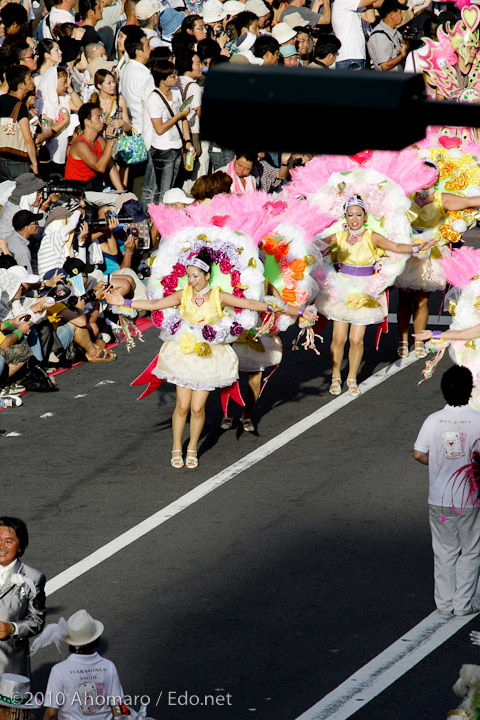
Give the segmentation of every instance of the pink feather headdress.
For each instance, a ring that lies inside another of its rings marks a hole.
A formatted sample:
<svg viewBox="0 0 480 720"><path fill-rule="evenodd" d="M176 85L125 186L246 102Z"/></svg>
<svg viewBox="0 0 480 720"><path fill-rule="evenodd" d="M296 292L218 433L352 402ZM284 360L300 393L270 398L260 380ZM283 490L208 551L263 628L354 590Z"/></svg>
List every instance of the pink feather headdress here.
<svg viewBox="0 0 480 720"><path fill-rule="evenodd" d="M443 273L448 283L461 289L466 288L472 280L480 274L480 251L468 246L464 246L460 249L455 251L450 255L438 260L443 270Z"/></svg>

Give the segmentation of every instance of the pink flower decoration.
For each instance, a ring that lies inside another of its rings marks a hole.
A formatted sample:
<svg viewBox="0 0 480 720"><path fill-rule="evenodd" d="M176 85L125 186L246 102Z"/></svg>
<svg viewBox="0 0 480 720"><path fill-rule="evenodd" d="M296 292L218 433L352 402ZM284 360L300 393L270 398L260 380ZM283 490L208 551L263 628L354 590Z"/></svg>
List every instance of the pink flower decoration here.
<svg viewBox="0 0 480 720"><path fill-rule="evenodd" d="M296 293L296 300L299 304L303 305L307 301L308 297L308 292L304 290L297 290Z"/></svg>
<svg viewBox="0 0 480 720"><path fill-rule="evenodd" d="M227 274L231 272L231 267L232 267L229 259L227 258L220 262L220 269L222 273Z"/></svg>
<svg viewBox="0 0 480 720"><path fill-rule="evenodd" d="M297 287L297 281L290 275L291 276L286 275L288 276L284 276L284 282L285 288L293 290Z"/></svg>
<svg viewBox="0 0 480 720"><path fill-rule="evenodd" d="M240 282L240 273L236 270L231 273L231 283L232 287L236 287Z"/></svg>
<svg viewBox="0 0 480 720"><path fill-rule="evenodd" d="M287 204L281 200L276 202L266 202L263 206L264 209L268 210L275 216L280 214L284 212L287 208Z"/></svg>
<svg viewBox="0 0 480 720"><path fill-rule="evenodd" d="M151 313L151 317L153 324L157 327L162 327L162 325L164 317L163 312L160 310L156 310Z"/></svg>
<svg viewBox="0 0 480 720"><path fill-rule="evenodd" d="M185 266L180 263L176 263L173 268L172 273L174 275L178 277L182 277L182 276L186 275L187 271L185 267Z"/></svg>
<svg viewBox="0 0 480 720"><path fill-rule="evenodd" d="M161 284L162 284L164 288L174 290L176 287L178 282L178 278L176 275L172 274L171 275L167 275L161 280Z"/></svg>

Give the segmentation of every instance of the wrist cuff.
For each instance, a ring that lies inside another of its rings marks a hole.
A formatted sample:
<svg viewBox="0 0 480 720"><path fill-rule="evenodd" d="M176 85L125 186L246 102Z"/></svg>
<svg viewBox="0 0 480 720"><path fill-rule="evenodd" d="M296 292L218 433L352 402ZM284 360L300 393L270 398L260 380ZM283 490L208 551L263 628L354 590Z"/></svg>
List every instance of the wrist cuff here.
<svg viewBox="0 0 480 720"><path fill-rule="evenodd" d="M131 308L132 306L133 300L129 299L124 299L123 304L126 308L127 307Z"/></svg>
<svg viewBox="0 0 480 720"><path fill-rule="evenodd" d="M441 339L442 331L438 330L436 330L432 332L432 340L436 341L440 341Z"/></svg>
<svg viewBox="0 0 480 720"><path fill-rule="evenodd" d="M20 330L16 330L12 333L16 335L20 341L23 337L23 335L21 331Z"/></svg>

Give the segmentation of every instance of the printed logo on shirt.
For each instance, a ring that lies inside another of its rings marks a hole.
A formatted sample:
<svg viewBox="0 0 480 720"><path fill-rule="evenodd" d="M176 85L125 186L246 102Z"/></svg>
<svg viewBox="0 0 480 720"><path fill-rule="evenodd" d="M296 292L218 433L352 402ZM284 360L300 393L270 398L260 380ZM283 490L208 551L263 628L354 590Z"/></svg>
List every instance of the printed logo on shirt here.
<svg viewBox="0 0 480 720"><path fill-rule="evenodd" d="M466 433L455 431L450 431L442 434L442 442L445 459L455 459L465 456L465 451Z"/></svg>
<svg viewBox="0 0 480 720"><path fill-rule="evenodd" d="M75 687L74 700L79 703L81 714L88 716L93 715L103 709L104 701L104 684L100 682L85 682Z"/></svg>

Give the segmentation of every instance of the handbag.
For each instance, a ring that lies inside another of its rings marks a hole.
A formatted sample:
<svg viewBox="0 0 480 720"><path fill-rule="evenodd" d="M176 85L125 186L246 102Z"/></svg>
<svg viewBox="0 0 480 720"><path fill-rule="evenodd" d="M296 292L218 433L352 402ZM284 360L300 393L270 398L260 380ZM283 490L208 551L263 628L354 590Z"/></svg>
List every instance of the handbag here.
<svg viewBox="0 0 480 720"><path fill-rule="evenodd" d="M147 151L142 137L140 133L136 133L132 126L132 135L127 135L126 133L122 133L117 140L118 153L122 160L128 165L141 163L147 160Z"/></svg>
<svg viewBox="0 0 480 720"><path fill-rule="evenodd" d="M186 148L181 127L176 120L175 124L179 133L180 137L182 141L182 156L183 168L188 167L189 161L190 163L190 158L186 159L189 151ZM159 90L156 89L154 90L162 100L166 106L172 118L176 116L167 100Z"/></svg>
<svg viewBox="0 0 480 720"><path fill-rule="evenodd" d="M4 117L0 118L0 155L5 155L28 159L27 147L18 122L18 116L22 103L20 100L16 104L10 117Z"/></svg>

